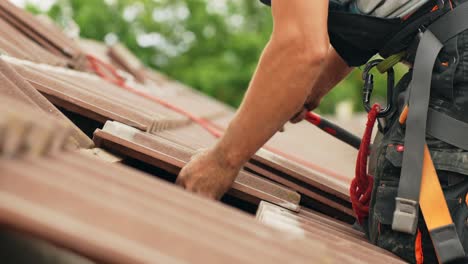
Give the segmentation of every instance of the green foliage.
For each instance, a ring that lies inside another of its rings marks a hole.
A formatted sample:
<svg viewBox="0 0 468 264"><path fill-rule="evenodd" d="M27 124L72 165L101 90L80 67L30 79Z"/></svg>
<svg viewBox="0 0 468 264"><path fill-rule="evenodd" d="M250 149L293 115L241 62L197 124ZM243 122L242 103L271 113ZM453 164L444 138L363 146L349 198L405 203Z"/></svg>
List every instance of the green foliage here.
<svg viewBox="0 0 468 264"><path fill-rule="evenodd" d="M73 19L80 27L82 37L100 40L111 40L116 37L138 56L145 64L167 74L172 77L234 106L238 106L248 85L262 50L269 38L272 26L272 21L269 8L263 6L255 0L91 0L58 0L47 13L64 27ZM326 97L320 108L321 112L332 113L337 102L352 99L356 110L363 110L360 101L362 83L359 70L351 75ZM376 82L376 86L384 86L384 80L380 76ZM375 92L384 97L384 87ZM31 11L38 12L34 7L29 7Z"/></svg>

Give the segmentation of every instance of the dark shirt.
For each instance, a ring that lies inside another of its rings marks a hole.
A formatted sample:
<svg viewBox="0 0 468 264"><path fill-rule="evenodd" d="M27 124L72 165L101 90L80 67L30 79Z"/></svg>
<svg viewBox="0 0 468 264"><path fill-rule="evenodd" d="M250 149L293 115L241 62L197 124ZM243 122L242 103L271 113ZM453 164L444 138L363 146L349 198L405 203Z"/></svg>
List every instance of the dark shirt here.
<svg viewBox="0 0 468 264"><path fill-rule="evenodd" d="M401 29L401 20L397 19L385 19L349 13L338 10L329 9L329 14L328 29L331 44L337 52L346 62L350 66L360 66L364 64L376 54L377 54L389 39L393 33ZM271 5L271 0L260 0L263 4Z"/></svg>

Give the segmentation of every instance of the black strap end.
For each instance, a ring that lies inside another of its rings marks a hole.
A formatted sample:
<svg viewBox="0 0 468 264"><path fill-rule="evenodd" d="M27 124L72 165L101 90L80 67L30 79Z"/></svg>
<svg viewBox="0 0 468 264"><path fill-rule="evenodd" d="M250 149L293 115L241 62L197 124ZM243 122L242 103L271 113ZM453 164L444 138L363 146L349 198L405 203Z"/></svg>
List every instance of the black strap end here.
<svg viewBox="0 0 468 264"><path fill-rule="evenodd" d="M430 231L431 238L440 263L457 263L462 260L466 258L465 252L463 247L461 243L454 224L450 224ZM466 261L462 263L467 263Z"/></svg>

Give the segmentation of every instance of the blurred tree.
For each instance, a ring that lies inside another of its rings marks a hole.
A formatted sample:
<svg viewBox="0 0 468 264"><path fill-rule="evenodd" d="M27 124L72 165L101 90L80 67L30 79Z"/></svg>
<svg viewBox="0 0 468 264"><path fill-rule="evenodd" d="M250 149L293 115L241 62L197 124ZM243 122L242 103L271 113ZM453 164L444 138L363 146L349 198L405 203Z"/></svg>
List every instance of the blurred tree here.
<svg viewBox="0 0 468 264"><path fill-rule="evenodd" d="M131 50L147 65L165 73L172 77L234 106L238 106L248 85L262 50L269 38L272 26L270 10L254 0L88 0L58 0L47 13L64 27L72 19L80 26L81 36L107 42L118 41L123 43ZM362 84L359 70L351 75L326 97L320 108L321 112L332 113L337 102L351 99L356 110L362 110L360 88ZM376 85L383 86L376 91L377 95L384 95L384 76L377 78ZM34 6L29 6L30 11L39 12Z"/></svg>

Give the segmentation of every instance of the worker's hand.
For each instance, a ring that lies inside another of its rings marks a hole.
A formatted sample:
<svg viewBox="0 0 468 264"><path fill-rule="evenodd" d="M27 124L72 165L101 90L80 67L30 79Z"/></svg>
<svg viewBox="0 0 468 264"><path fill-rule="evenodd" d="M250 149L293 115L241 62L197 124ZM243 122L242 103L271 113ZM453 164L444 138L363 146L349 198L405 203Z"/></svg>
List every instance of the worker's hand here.
<svg viewBox="0 0 468 264"><path fill-rule="evenodd" d="M319 101L316 96L309 95L304 105L301 110L298 111L290 120L291 123L295 124L300 122L304 120L306 116L307 113L317 108L319 104Z"/></svg>
<svg viewBox="0 0 468 264"><path fill-rule="evenodd" d="M197 154L191 160L182 170L179 175L176 183L187 190L211 199L220 199L229 189L240 171L241 167L231 167L225 160L224 155L220 155L220 153L216 153L216 150L210 149Z"/></svg>
<svg viewBox="0 0 468 264"><path fill-rule="evenodd" d="M290 119L290 121L293 125L294 124L298 123L304 120L308 111L305 107L300 111L298 112Z"/></svg>

